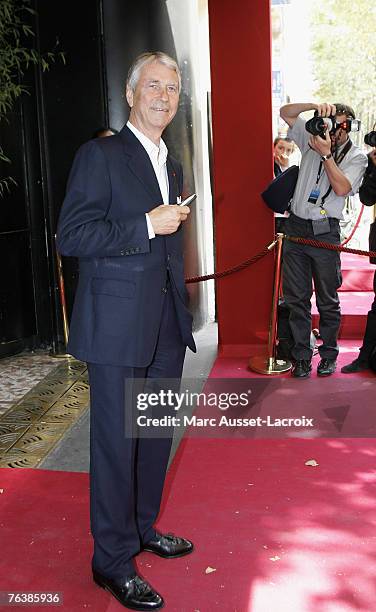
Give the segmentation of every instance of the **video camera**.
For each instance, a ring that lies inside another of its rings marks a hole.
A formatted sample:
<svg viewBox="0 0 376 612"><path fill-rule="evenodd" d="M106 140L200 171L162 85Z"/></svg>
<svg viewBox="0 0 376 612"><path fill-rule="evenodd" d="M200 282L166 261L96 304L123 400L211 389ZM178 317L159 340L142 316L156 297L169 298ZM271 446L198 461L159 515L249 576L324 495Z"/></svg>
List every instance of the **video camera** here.
<svg viewBox="0 0 376 612"><path fill-rule="evenodd" d="M361 123L359 120L348 118L342 122L337 122L335 116L325 117L318 116L318 111L315 111L314 116L306 122L305 129L314 136L319 136L324 139L326 131L328 130L329 134L333 134L340 128L347 132L354 131L359 131Z"/></svg>
<svg viewBox="0 0 376 612"><path fill-rule="evenodd" d="M376 131L373 130L365 135L364 138L364 143L369 146L374 147L376 147Z"/></svg>

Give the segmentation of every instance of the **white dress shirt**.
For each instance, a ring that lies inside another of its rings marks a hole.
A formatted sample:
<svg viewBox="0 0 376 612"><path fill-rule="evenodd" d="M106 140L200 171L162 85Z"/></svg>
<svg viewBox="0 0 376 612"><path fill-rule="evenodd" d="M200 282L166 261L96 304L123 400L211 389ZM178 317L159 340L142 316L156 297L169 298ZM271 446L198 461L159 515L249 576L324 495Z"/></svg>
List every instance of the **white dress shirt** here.
<svg viewBox="0 0 376 612"><path fill-rule="evenodd" d="M159 147L141 132L128 120L127 126L134 134L140 142L146 151L149 157L153 167L160 189L162 195L163 203L169 205L169 185L166 159L167 161L168 150L166 144L161 137ZM155 234L148 213L145 214L147 223L149 239L155 238Z"/></svg>

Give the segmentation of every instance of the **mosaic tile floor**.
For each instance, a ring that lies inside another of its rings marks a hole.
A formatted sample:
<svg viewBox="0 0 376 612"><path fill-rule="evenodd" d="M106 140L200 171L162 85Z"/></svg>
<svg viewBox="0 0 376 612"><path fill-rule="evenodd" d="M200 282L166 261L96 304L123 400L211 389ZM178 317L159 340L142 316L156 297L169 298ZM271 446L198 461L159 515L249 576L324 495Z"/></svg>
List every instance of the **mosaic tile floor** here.
<svg viewBox="0 0 376 612"><path fill-rule="evenodd" d="M72 426L88 408L89 400L89 389L86 370L86 365L72 358L64 359L52 358L47 352L37 351L20 354L0 361L0 467L25 468L38 467L41 462L67 433Z"/></svg>
<svg viewBox="0 0 376 612"><path fill-rule="evenodd" d="M49 373L61 364L61 360L51 357L47 351L38 350L34 352L30 351L26 351L16 355L2 359L0 359L0 416L9 408L20 399L38 383Z"/></svg>

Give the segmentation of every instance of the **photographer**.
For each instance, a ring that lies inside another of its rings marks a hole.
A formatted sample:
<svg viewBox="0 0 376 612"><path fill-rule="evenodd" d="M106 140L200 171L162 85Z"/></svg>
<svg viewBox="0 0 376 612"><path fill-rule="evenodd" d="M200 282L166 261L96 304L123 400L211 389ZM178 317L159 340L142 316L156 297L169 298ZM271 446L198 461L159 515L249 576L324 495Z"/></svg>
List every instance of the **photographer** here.
<svg viewBox="0 0 376 612"><path fill-rule="evenodd" d="M286 222L286 233L290 236L296 236L336 244L340 242L339 222L341 218L346 196L357 192L367 163L367 157L350 140L348 134L355 113L349 106L342 104L293 103L283 106L279 113L289 126L288 137L292 138L300 149L302 156L299 174L291 206L290 216ZM338 352L337 339L340 322L340 308L337 290L342 283L339 252L295 243L287 240L284 245L283 286L284 296L290 312L289 320L294 343L292 354L294 362L292 377L305 378L310 376L312 352L310 344L312 280L315 285L316 301L320 316L320 335L323 342L319 349L321 359L317 369L318 376L329 376L335 372ZM311 110L316 111L316 117L306 124L299 114Z"/></svg>
<svg viewBox="0 0 376 612"><path fill-rule="evenodd" d="M370 368L369 359L376 345L376 272L375 270L373 284L375 295L371 308L367 316L367 320L362 347L360 348L358 357L349 364L342 367L341 372L346 373L351 373L363 371ZM367 206L373 206L376 202L376 132L374 131L364 137L366 144L372 144L375 148L368 154L368 165L364 177L363 182L359 190L359 195L361 202ZM371 251L376 251L376 219L371 226L369 246ZM371 263L376 264L376 258L371 258ZM371 138L369 142L367 140Z"/></svg>

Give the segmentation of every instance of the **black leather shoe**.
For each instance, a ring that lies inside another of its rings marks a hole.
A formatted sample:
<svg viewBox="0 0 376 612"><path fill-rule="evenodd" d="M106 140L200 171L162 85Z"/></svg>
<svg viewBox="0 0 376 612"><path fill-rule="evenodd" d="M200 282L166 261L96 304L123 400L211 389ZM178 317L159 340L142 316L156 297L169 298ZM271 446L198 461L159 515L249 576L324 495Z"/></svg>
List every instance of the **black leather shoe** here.
<svg viewBox="0 0 376 612"><path fill-rule="evenodd" d="M93 569L93 579L96 584L108 591L125 607L133 610L144 611L150 611L157 610L163 607L164 602L161 596L145 581L136 573L129 577L125 578L123 582L119 583L102 575Z"/></svg>
<svg viewBox="0 0 376 612"><path fill-rule="evenodd" d="M317 369L317 375L322 377L331 375L335 372L336 368L336 360L334 359L322 358L319 363Z"/></svg>
<svg viewBox="0 0 376 612"><path fill-rule="evenodd" d="M175 536L172 534L161 534L156 531L156 536L142 547L142 551L152 552L164 558L177 558L188 554L192 552L194 548L192 542L186 539Z"/></svg>
<svg viewBox="0 0 376 612"><path fill-rule="evenodd" d="M368 362L360 360L361 359L357 358L355 360L348 364L342 367L341 370L342 373L354 373L362 371L369 369L369 365Z"/></svg>
<svg viewBox="0 0 376 612"><path fill-rule="evenodd" d="M311 361L309 360L300 359L296 360L292 369L292 376L298 378L304 378L309 377L312 369Z"/></svg>

